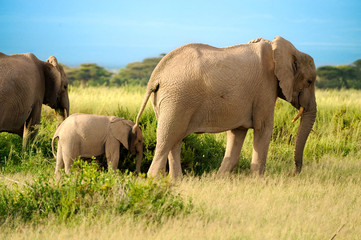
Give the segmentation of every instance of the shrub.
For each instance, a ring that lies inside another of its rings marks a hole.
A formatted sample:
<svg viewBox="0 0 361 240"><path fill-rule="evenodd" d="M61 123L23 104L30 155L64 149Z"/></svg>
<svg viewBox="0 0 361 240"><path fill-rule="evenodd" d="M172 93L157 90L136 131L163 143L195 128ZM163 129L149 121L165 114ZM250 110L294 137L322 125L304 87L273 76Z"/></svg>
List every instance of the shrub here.
<svg viewBox="0 0 361 240"><path fill-rule="evenodd" d="M197 175L201 175L205 172L213 171L218 169L224 156L225 150L223 142L216 140L213 134L191 134L185 138L182 146L181 155L182 163L182 167L185 171L192 172Z"/></svg>
<svg viewBox="0 0 361 240"><path fill-rule="evenodd" d="M12 224L16 219L22 222L28 222L39 223L52 216L62 221L79 216L96 217L100 214L109 213L116 214L129 214L136 218L138 217L145 218L150 222L160 222L162 219L184 213L188 213L192 208L192 204L190 200L186 201L178 195L173 194L170 190L171 186L166 179L157 180L140 177L135 177L131 173L121 174L110 172L99 171L98 166L94 161L88 162L78 160L74 162L71 175L63 175L60 181L55 181L50 174L41 174L31 183L27 183L27 186L15 187L11 187L4 185L0 185L0 224Z"/></svg>

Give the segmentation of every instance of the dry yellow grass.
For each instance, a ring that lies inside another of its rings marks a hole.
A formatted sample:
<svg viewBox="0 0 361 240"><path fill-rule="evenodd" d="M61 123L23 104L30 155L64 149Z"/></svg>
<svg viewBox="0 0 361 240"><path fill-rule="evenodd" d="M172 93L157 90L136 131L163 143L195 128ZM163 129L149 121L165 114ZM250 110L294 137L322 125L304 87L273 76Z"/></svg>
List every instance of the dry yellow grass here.
<svg viewBox="0 0 361 240"><path fill-rule="evenodd" d="M22 227L6 237L13 239L84 239L88 240L97 239L304 239L330 239L340 226L345 225L338 235L336 239L360 239L361 233L361 190L360 186L361 178L357 171L361 168L360 161L353 159L346 159L347 165L333 158L319 165L310 165L305 169L305 173L297 177L280 176L270 176L262 178L257 178L247 175L233 175L228 178L218 178L211 174L200 178L186 177L182 181L175 184L173 190L186 198L190 197L195 205L191 214L169 219L159 225L148 225L142 220L134 220L128 216L117 217L107 216L91 221L84 219L78 223L57 225L51 221L46 226L28 227ZM343 175L348 172L348 176Z"/></svg>
<svg viewBox="0 0 361 240"><path fill-rule="evenodd" d="M318 106L322 106L324 108L330 107L335 108L343 106L353 107L357 107L361 110L361 97L360 99L361 92L358 90L349 90L340 92L339 90L318 90L320 91L316 91L316 96L317 104Z"/></svg>

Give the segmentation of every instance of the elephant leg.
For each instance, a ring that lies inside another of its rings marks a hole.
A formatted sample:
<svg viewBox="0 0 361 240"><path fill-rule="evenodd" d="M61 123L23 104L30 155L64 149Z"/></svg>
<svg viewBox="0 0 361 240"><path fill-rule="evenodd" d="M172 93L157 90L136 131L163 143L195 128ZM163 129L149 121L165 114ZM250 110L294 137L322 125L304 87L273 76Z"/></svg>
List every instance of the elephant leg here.
<svg viewBox="0 0 361 240"><path fill-rule="evenodd" d="M19 135L22 139L24 135L25 124L24 126L23 126L20 128L12 132L13 133Z"/></svg>
<svg viewBox="0 0 361 240"><path fill-rule="evenodd" d="M64 154L63 157L63 161L65 169L65 173L68 174L72 173L71 172L70 170L75 158L72 157L68 155Z"/></svg>
<svg viewBox="0 0 361 240"><path fill-rule="evenodd" d="M179 111L171 114L158 116L159 120L157 130L157 141L154 158L149 169L147 173L149 177L155 177L161 173L165 173L166 164L169 153L173 148L175 150L172 154L173 159L171 164L176 167L172 170L172 174L178 175L181 171L180 164L180 146L175 147L178 143L179 144L186 135L190 116L186 117L184 111ZM179 123L179 116L183 116L181 124L177 124Z"/></svg>
<svg viewBox="0 0 361 240"><path fill-rule="evenodd" d="M60 144L58 144L57 154L56 159L56 163L55 174L57 179L59 179L61 175L60 173L60 169L64 169L64 163L63 159L62 148Z"/></svg>
<svg viewBox="0 0 361 240"><path fill-rule="evenodd" d="M239 161L240 154L246 134L248 129L242 128L238 128L231 130L227 131L227 145L225 155L223 159L222 163L218 171L218 174L223 175L221 174L229 173L236 167Z"/></svg>
<svg viewBox="0 0 361 240"><path fill-rule="evenodd" d="M182 141L179 141L178 143L174 145L174 146L171 150L168 156L169 164L169 172L170 178L175 180L177 179L181 179L183 175L182 172L181 164L180 160L181 148Z"/></svg>
<svg viewBox="0 0 361 240"><path fill-rule="evenodd" d="M270 142L272 134L272 126L271 128L267 128L263 130L264 131L255 129L254 132L254 139L253 152L251 166L251 173L258 173L259 175L263 175L265 168L266 160Z"/></svg>
<svg viewBox="0 0 361 240"><path fill-rule="evenodd" d="M150 167L147 174L150 177L155 177L161 173L163 173L164 174L166 170L166 165L167 157L171 147L170 148L169 144L164 143L160 143L157 141L154 157Z"/></svg>
<svg viewBox="0 0 361 240"><path fill-rule="evenodd" d="M105 155L107 160L108 166L108 171L110 170L110 166L114 171L114 172L117 170L119 161L120 149L120 144L118 140L114 139L110 140L108 140L105 145Z"/></svg>
<svg viewBox="0 0 361 240"><path fill-rule="evenodd" d="M24 149L31 141L32 143L34 139L38 132L38 130L36 127L36 125L40 124L41 112L41 103L39 104L35 104L33 109L29 116L24 125L23 136L23 145Z"/></svg>
<svg viewBox="0 0 361 240"><path fill-rule="evenodd" d="M70 171L75 159L81 156L80 151L80 144L78 143L74 143L73 141L72 145L69 143L61 147L62 149L62 153L63 163L65 168L65 172L66 174L70 174L72 172Z"/></svg>
<svg viewBox="0 0 361 240"><path fill-rule="evenodd" d="M32 119L31 118L27 120L24 125L23 132L23 148L26 148L30 140L30 131L31 133L30 127L32 123Z"/></svg>

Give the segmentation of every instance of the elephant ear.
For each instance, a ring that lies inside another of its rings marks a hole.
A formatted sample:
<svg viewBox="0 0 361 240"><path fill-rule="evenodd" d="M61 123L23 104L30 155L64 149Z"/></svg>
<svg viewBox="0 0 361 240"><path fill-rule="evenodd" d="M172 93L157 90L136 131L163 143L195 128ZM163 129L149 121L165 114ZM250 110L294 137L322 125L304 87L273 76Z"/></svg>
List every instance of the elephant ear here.
<svg viewBox="0 0 361 240"><path fill-rule="evenodd" d="M110 122L110 134L115 138L128 150L129 150L129 144L131 133L132 128L131 127L127 122L126 120L121 118L113 117Z"/></svg>
<svg viewBox="0 0 361 240"><path fill-rule="evenodd" d="M273 55L273 59L275 64L275 68L274 72L279 82L279 85L281 89L283 94L288 102L292 102L292 96L295 76L297 69L297 63L296 59L297 49L288 41L281 37L276 37L272 42Z"/></svg>
<svg viewBox="0 0 361 240"><path fill-rule="evenodd" d="M62 76L60 70L61 66L58 64L57 59L53 56L52 56L48 58L47 62L43 62L43 69L45 81L45 89L44 104L46 104L53 108L56 108L57 104L57 100L60 90L61 86L61 82Z"/></svg>

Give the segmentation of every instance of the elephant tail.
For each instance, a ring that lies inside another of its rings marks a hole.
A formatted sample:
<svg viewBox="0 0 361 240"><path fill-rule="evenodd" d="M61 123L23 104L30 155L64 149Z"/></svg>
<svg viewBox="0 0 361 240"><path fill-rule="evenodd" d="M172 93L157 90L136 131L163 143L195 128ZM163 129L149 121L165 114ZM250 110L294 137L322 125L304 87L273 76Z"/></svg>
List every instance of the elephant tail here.
<svg viewBox="0 0 361 240"><path fill-rule="evenodd" d="M52 139L51 145L52 149L52 153L54 157L55 158L56 158L55 149L54 150L54 145L56 138L59 138L59 135L60 125L56 130Z"/></svg>
<svg viewBox="0 0 361 240"><path fill-rule="evenodd" d="M52 151L52 153L54 157L55 159L56 157L54 146L54 143L56 138L59 138L59 136L54 136L51 143Z"/></svg>
<svg viewBox="0 0 361 240"><path fill-rule="evenodd" d="M145 109L146 106L150 96L153 92L156 92L159 88L159 83L152 85L151 82L149 82L147 88L145 96L143 102L136 118L136 122L134 127L132 128L135 128L139 126L139 121L142 114Z"/></svg>

